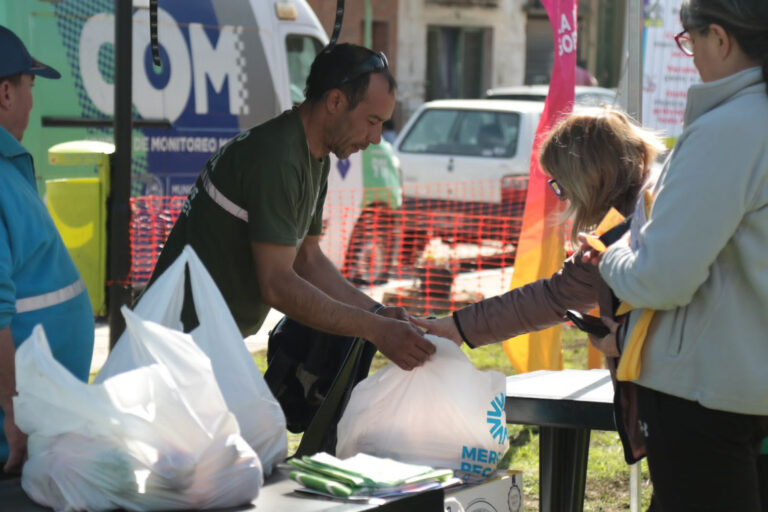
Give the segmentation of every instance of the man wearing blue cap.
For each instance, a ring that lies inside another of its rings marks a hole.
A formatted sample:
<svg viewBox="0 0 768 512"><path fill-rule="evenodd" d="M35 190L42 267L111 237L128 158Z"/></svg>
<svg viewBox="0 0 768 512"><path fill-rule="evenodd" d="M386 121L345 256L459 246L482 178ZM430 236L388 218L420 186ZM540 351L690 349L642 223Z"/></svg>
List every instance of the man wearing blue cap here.
<svg viewBox="0 0 768 512"><path fill-rule="evenodd" d="M28 124L33 102L32 90L36 76L57 79L61 76L57 71L33 58L23 43L12 31L0 25L0 150L0 422L4 423L0 436L0 462L6 472L19 471L26 453L26 437L14 423L12 396L16 395L14 355L16 347L28 337L35 325L42 323L54 357L80 379L85 381L89 373L94 341L94 320L89 298L79 274L50 216L37 191L31 154L20 144Z"/></svg>

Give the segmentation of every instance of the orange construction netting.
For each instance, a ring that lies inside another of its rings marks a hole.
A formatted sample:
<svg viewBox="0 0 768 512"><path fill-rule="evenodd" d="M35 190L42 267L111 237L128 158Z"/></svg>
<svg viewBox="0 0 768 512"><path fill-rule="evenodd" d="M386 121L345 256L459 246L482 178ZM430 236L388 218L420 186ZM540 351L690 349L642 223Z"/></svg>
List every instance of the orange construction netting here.
<svg viewBox="0 0 768 512"><path fill-rule="evenodd" d="M520 177L511 184L484 181L405 186L405 198L394 195L390 189L330 190L325 201L321 247L345 277L385 304L405 306L414 315L448 312L486 297L509 290L517 240L520 234L527 179ZM144 196L131 199L132 218L130 232L132 260L131 280L136 287L147 282L164 243L180 212L186 198L182 196Z"/></svg>

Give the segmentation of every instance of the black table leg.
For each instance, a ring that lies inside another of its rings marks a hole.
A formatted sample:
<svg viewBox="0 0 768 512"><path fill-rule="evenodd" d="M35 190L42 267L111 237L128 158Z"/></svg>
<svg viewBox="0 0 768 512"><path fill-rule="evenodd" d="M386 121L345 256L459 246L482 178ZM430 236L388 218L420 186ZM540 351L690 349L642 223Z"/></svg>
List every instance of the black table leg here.
<svg viewBox="0 0 768 512"><path fill-rule="evenodd" d="M590 434L590 429L563 428L547 427L541 426L540 431L540 512L581 512L583 509Z"/></svg>

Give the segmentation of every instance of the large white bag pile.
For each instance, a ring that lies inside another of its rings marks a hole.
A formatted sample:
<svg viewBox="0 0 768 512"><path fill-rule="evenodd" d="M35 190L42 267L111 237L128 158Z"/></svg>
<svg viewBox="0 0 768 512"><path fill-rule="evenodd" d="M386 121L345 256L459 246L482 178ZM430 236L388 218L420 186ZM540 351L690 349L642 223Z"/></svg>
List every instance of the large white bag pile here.
<svg viewBox="0 0 768 512"><path fill-rule="evenodd" d="M210 361L188 335L141 319L123 307L131 343L152 356L156 363L115 375L98 384L88 385L78 380L53 358L42 327L38 326L17 352L16 363L18 396L14 398L17 425L28 434L28 460L23 468L22 487L33 500L58 511L127 509L132 510L178 510L230 507L250 502L256 497L263 482L263 473L259 458L240 435L238 425L218 387Z"/></svg>
<svg viewBox="0 0 768 512"><path fill-rule="evenodd" d="M244 343L243 339L223 297L202 262L191 247L187 246L175 261L143 294L134 310L140 317L176 330L182 331L181 314L184 296L185 267L189 268L190 283L199 325L190 333L195 342L210 359L216 380L229 409L237 418L242 436L259 456L266 476L270 474L275 464L285 459L287 450L286 419L278 402L274 397ZM118 341L96 379L97 383L117 374L157 362L151 355L124 333Z"/></svg>
<svg viewBox="0 0 768 512"><path fill-rule="evenodd" d="M342 459L361 453L390 458L403 462L455 470L460 477L487 477L494 471L509 445L504 407L505 399L505 376L497 371L478 371L456 344L444 338L428 335L428 339L436 346L436 352L424 365L409 372L390 364L359 383L354 389L338 427L337 456Z"/></svg>

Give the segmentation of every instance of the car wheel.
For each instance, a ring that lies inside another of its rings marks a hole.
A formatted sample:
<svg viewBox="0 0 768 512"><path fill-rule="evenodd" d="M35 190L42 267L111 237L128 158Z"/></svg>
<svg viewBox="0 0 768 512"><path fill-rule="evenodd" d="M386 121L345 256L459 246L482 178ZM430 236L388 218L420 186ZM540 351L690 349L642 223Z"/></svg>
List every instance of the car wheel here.
<svg viewBox="0 0 768 512"><path fill-rule="evenodd" d="M356 284L381 284L387 281L393 263L394 255L398 253L395 247L396 235L395 216L387 209L376 207L364 209L354 227L346 253L342 272L347 279Z"/></svg>

